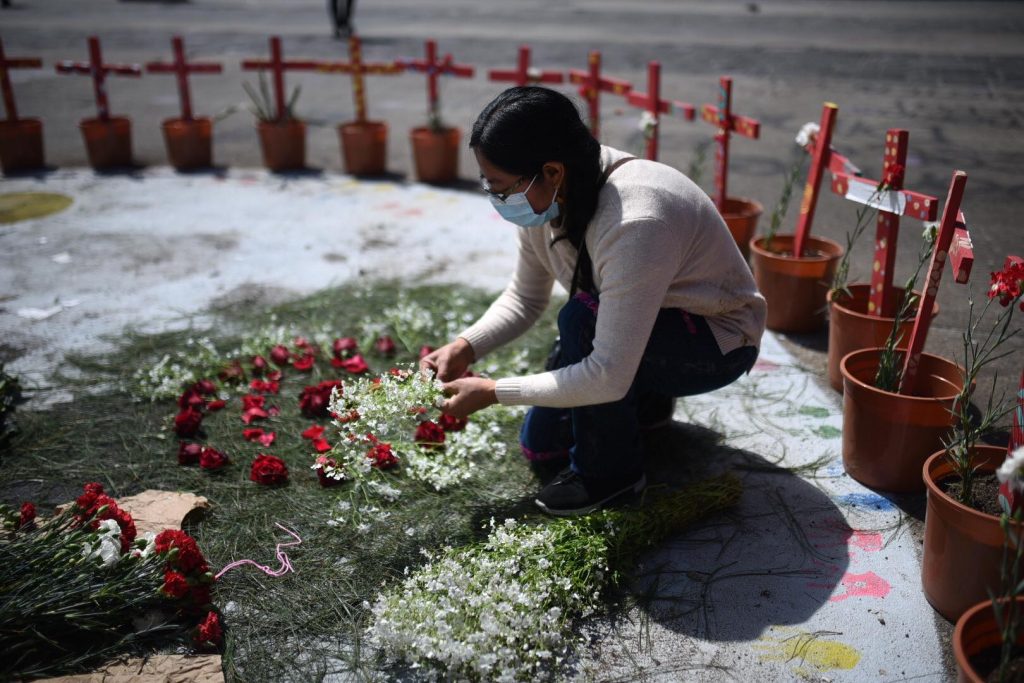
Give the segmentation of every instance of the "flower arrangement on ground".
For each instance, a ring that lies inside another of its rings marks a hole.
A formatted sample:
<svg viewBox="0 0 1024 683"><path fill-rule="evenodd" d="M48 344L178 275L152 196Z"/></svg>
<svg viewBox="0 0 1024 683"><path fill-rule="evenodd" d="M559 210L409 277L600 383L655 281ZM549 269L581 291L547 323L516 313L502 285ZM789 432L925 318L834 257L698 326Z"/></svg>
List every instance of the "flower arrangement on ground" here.
<svg viewBox="0 0 1024 683"><path fill-rule="evenodd" d="M740 498L740 483L734 476L728 475L664 496L636 509L607 510L584 517L558 519L537 525L507 520L499 525L491 519L489 536L483 542L433 553L424 551L428 562L380 595L371 608L374 620L368 631L369 640L385 657L449 679L513 682L555 678L573 642L572 628L576 621L599 608L601 595L647 549L703 517L733 505Z"/></svg>
<svg viewBox="0 0 1024 683"><path fill-rule="evenodd" d="M212 573L194 540L182 531L170 530L138 538L133 519L96 483L89 483L74 504L50 519L36 520L34 506L25 503L18 512L0 506L0 647L6 655L0 663L0 677L35 677L79 670L143 646L189 639L195 649L216 648L220 642L219 618L211 606Z"/></svg>

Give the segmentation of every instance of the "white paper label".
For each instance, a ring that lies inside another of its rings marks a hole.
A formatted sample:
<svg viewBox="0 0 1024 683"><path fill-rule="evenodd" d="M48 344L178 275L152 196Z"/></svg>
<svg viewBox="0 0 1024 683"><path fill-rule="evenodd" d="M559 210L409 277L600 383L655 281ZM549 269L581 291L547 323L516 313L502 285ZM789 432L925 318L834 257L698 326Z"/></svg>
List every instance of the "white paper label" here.
<svg viewBox="0 0 1024 683"><path fill-rule="evenodd" d="M903 215L906 207L906 197L900 191L887 190L879 191L872 184L858 182L851 178L849 182L845 198L880 210L899 215Z"/></svg>

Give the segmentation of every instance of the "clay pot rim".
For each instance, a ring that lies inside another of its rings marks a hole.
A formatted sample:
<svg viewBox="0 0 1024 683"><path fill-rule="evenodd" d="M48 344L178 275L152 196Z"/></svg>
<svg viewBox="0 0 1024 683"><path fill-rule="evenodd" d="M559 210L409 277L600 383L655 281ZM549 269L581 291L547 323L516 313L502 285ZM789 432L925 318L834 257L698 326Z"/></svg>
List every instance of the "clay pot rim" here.
<svg viewBox="0 0 1024 683"><path fill-rule="evenodd" d="M888 317L874 315L853 310L833 300L832 295L835 289L829 289L826 295L826 300L829 306L841 309L845 315L861 320L882 321L890 324L895 321L895 316ZM933 302L933 311L932 316L933 320L941 311L937 300ZM855 283L852 287L870 287L870 284L864 283ZM913 290L917 295L922 293L918 290Z"/></svg>
<svg viewBox="0 0 1024 683"><path fill-rule="evenodd" d="M205 125L206 122L212 122L211 117L201 116L197 116L190 119L186 119L179 117L173 117L165 119L161 122L162 127L166 128L177 125L181 126L190 127L193 125Z"/></svg>
<svg viewBox="0 0 1024 683"><path fill-rule="evenodd" d="M744 210L738 211L724 211L720 212L723 218L747 218L755 216L759 216L763 214L764 208L762 204L756 200L745 197L740 197L726 196L726 203L733 202L745 204Z"/></svg>
<svg viewBox="0 0 1024 683"><path fill-rule="evenodd" d="M944 462L947 449L942 449L928 457L922 467L922 478L926 486L929 495L941 496L946 504L955 509L961 514L986 522L999 523L999 517L975 509L964 505L945 493L937 484L931 470L936 469ZM974 449L989 449L1005 451L1002 447L985 444L976 444ZM977 470L988 475L995 472L997 468L981 467Z"/></svg>
<svg viewBox="0 0 1024 683"><path fill-rule="evenodd" d="M839 243L827 238L810 235L806 238L809 245L816 243L834 247L838 252L831 255L809 256L782 255L768 250L760 245L767 237L761 236L752 238L749 244L750 250L763 258L784 261L796 261L812 263L822 263L834 260L842 256L844 249ZM784 238L795 239L795 235L788 233L777 233L773 239Z"/></svg>
<svg viewBox="0 0 1024 683"><path fill-rule="evenodd" d="M344 122L338 125L338 130L349 129L357 129L372 128L374 129L387 128L387 122L382 120L354 120L352 121Z"/></svg>
<svg viewBox="0 0 1024 683"><path fill-rule="evenodd" d="M970 659L964 651L962 645L965 630L969 621L988 608L990 612L994 600L986 599L968 608L956 622L952 638L955 658L969 680L982 680L970 665ZM1024 602L1024 596L1017 596L1016 602Z"/></svg>
<svg viewBox="0 0 1024 683"><path fill-rule="evenodd" d="M37 128L42 126L42 119L35 117L20 117L16 120L0 119L0 127L5 127L18 128L22 127Z"/></svg>
<svg viewBox="0 0 1024 683"><path fill-rule="evenodd" d="M106 119L102 119L98 117L83 118L79 122L79 128L87 128L126 123L130 124L131 121L129 117L125 116L111 116Z"/></svg>
<svg viewBox="0 0 1024 683"><path fill-rule="evenodd" d="M268 121L262 120L257 120L257 128L290 128L305 127L305 123L302 119L294 118L288 118L290 119Z"/></svg>
<svg viewBox="0 0 1024 683"><path fill-rule="evenodd" d="M872 385L855 378L846 369L847 362L853 355L876 353L884 350L884 347L869 347L848 352L840 361L840 371L844 379L849 381L861 388L880 395L897 398L908 401L932 403L939 401L954 400L959 393L959 389L955 394L938 396L909 396L882 390ZM920 355L936 359L952 364L962 371L962 367L946 358L923 352ZM897 351L905 351L905 349L897 349Z"/></svg>
<svg viewBox="0 0 1024 683"><path fill-rule="evenodd" d="M460 133L461 131L458 127L452 126L445 126L438 130L434 130L428 126L420 126L410 129L410 135L414 137L419 136L449 136L455 133Z"/></svg>

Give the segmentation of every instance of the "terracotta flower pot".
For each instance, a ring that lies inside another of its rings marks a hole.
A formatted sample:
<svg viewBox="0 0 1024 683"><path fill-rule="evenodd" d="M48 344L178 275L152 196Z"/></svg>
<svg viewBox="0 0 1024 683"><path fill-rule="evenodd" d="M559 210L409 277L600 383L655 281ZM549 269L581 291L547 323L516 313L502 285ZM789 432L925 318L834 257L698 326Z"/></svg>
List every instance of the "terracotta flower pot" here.
<svg viewBox="0 0 1024 683"><path fill-rule="evenodd" d="M920 470L928 457L943 447L942 439L949 433L953 423L952 409L954 401L962 386L961 368L951 361L929 354L921 354L917 395L903 395L878 389L873 385L882 348L871 348L851 352L842 359L840 367L844 383L842 445L842 457L845 470L854 479L871 488L894 492L916 492L925 489Z"/></svg>
<svg viewBox="0 0 1024 683"><path fill-rule="evenodd" d="M884 346L895 319L867 314L870 284L849 285L850 296L841 296L837 302L832 300L833 289L827 293L829 327L828 350L828 375L830 386L841 393L843 389L842 375L839 369L840 361L847 353L860 349ZM901 324L900 329L902 336L898 348L906 348L913 328L913 318ZM902 300L902 289L891 288L891 296L897 297L897 307ZM939 307L935 302L932 312L932 318L938 315Z"/></svg>
<svg viewBox="0 0 1024 683"><path fill-rule="evenodd" d="M85 144L89 163L91 167L98 170L132 166L131 121L125 117L112 117L106 120L95 118L80 121L80 128Z"/></svg>
<svg viewBox="0 0 1024 683"><path fill-rule="evenodd" d="M42 122L38 119L32 118L25 118L14 121L0 121L0 168L8 174L20 171L28 171L42 168L44 164L43 153Z"/></svg>
<svg viewBox="0 0 1024 683"><path fill-rule="evenodd" d="M386 165L387 123L378 121L357 121L339 125L338 130L346 173L359 176L376 176L384 174Z"/></svg>
<svg viewBox="0 0 1024 683"><path fill-rule="evenodd" d="M175 118L165 120L162 124L164 138L171 166L180 171L208 168L212 165L212 122L210 118L203 117L190 120Z"/></svg>
<svg viewBox="0 0 1024 683"><path fill-rule="evenodd" d="M1000 571L1004 535L997 516L984 513L959 503L942 490L939 483L955 474L944 449L929 456L923 467L923 480L927 490L927 500L922 568L922 585L925 596L933 607L948 620L955 621L973 604L989 598L988 589L998 592L1000 588ZM992 474L1006 458L1006 448L982 445L971 450L972 462L980 474Z"/></svg>
<svg viewBox="0 0 1024 683"><path fill-rule="evenodd" d="M293 119L279 122L259 121L258 126L258 131L264 164L267 169L273 172L300 170L305 169L305 136L306 130L304 122Z"/></svg>
<svg viewBox="0 0 1024 683"><path fill-rule="evenodd" d="M458 128L446 128L439 131L434 131L426 127L419 127L410 131L417 179L423 183L442 184L451 182L457 178L458 170L458 150L461 134Z"/></svg>
<svg viewBox="0 0 1024 683"><path fill-rule="evenodd" d="M970 607L957 621L952 638L954 655L957 662L958 672L957 683L984 683L990 672L976 671L971 660L987 650L1001 647L1002 639L992 606L992 600L986 600ZM1024 645L1024 628L1018 633L1017 646ZM1017 598L1019 610L1024 598Z"/></svg>
<svg viewBox="0 0 1024 683"><path fill-rule="evenodd" d="M754 275L757 285L767 302L767 327L773 331L797 333L815 332L824 326L827 308L825 297L844 249L838 243L824 238L807 237L805 251L815 255L796 258L791 255L794 235L777 235L772 239L771 250L765 248L765 238L755 238L750 243Z"/></svg>
<svg viewBox="0 0 1024 683"><path fill-rule="evenodd" d="M755 234L758 220L763 212L763 206L758 202L752 199L727 197L725 203L725 207L721 214L745 260L749 260L750 251L749 246L751 240Z"/></svg>

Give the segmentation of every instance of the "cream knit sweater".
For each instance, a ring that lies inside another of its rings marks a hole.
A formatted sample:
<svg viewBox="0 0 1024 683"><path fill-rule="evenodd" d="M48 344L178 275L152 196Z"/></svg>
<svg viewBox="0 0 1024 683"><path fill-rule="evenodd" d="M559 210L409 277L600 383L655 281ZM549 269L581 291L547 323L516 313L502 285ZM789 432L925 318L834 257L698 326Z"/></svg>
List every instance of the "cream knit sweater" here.
<svg viewBox="0 0 1024 683"><path fill-rule="evenodd" d="M581 362L550 372L498 379L495 391L501 404L567 407L605 403L621 399L631 386L660 308L679 308L705 317L723 354L745 345L759 346L765 325L766 305L741 254L712 201L699 187L678 171L660 163L636 159L615 170L599 193L597 209L586 233L586 242L594 267L594 281L600 297L593 352ZM555 279L568 291L578 252L564 239L550 245L557 233L548 222L540 227L518 228L518 260L511 283L475 324L459 335L471 344L477 359L524 333L547 308ZM604 169L628 154L608 147L602 147L601 162Z"/></svg>

